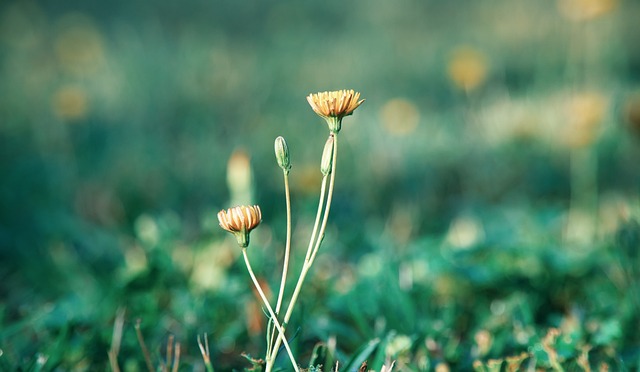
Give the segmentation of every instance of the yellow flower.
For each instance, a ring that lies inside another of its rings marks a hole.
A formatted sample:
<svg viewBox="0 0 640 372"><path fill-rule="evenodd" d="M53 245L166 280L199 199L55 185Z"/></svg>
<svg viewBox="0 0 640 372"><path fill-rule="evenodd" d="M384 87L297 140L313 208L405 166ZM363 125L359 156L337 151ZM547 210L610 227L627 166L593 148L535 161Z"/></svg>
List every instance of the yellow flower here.
<svg viewBox="0 0 640 372"><path fill-rule="evenodd" d="M249 233L261 223L261 211L258 205L254 206L238 206L225 210L220 211L217 216L221 227L225 230L234 234L239 244L242 248L246 248L249 244Z"/></svg>
<svg viewBox="0 0 640 372"><path fill-rule="evenodd" d="M340 91L322 92L311 94L306 98L315 113L324 118L327 122L331 131L336 133L340 130L342 118L349 115L364 102L364 99L360 100L360 93L353 90L338 90Z"/></svg>

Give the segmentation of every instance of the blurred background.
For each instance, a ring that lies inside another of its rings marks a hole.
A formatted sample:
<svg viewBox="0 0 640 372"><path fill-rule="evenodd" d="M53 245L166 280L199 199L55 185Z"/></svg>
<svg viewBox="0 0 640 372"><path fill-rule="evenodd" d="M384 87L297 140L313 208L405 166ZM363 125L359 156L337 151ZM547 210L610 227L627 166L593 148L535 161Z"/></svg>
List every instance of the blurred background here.
<svg viewBox="0 0 640 372"><path fill-rule="evenodd" d="M264 318L232 237L217 226L216 212L237 204L260 204L264 223L253 233L250 255L264 283L276 289L286 226L282 177L273 155L273 139L285 136L292 154L294 248L304 251L314 218L320 182L319 161L328 128L305 102L309 92L355 88L367 101L343 122L335 197L325 242L292 324L299 326L294 346L300 355L308 355L317 341L329 342L336 358L344 363L368 342L372 369L388 357L425 371L440 364L465 371L474 360L530 353L542 364L554 361L541 340L549 327L573 336L559 352L564 361L579 360L588 344L592 359L615 365L639 363L639 321L640 165L640 3L631 0L461 1L242 2L8 1L0 3L0 365L67 369L109 366L107 351L117 349L120 366L132 371L144 368L133 325L138 318L153 358L161 358L169 334L182 343L184 369L202 367L195 335L209 333L214 365L224 370L248 365L239 354L264 355ZM122 340L114 346L113 323L124 321Z"/></svg>

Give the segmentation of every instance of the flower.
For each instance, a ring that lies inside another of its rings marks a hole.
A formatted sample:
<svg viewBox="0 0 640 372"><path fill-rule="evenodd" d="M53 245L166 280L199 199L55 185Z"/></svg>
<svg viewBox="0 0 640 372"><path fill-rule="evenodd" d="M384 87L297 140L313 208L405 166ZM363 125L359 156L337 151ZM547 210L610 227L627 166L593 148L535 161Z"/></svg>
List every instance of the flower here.
<svg viewBox="0 0 640 372"><path fill-rule="evenodd" d="M255 205L256 206L238 206L225 210L220 211L217 216L221 227L225 230L234 234L239 244L242 248L246 248L249 244L249 233L261 223L261 211L259 206Z"/></svg>
<svg viewBox="0 0 640 372"><path fill-rule="evenodd" d="M321 92L307 96L307 100L315 113L324 118L327 122L331 131L336 133L340 130L342 118L352 114L354 110L364 102L364 99L360 100L360 93L353 90L337 90L339 91Z"/></svg>

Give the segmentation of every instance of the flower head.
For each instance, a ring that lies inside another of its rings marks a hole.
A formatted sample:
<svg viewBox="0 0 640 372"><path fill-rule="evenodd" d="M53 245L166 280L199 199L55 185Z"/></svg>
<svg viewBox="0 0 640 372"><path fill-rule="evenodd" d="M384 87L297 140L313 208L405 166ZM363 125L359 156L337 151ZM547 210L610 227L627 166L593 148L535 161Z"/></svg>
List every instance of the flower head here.
<svg viewBox="0 0 640 372"><path fill-rule="evenodd" d="M364 99L360 100L360 93L353 90L337 90L339 91L321 92L307 96L307 100L315 113L324 118L327 122L331 131L336 133L340 130L342 118L349 115L364 102Z"/></svg>
<svg viewBox="0 0 640 372"><path fill-rule="evenodd" d="M261 211L258 205L254 206L238 206L225 210L220 211L217 216L221 227L225 230L234 234L239 244L242 248L246 248L249 244L249 233L261 223Z"/></svg>

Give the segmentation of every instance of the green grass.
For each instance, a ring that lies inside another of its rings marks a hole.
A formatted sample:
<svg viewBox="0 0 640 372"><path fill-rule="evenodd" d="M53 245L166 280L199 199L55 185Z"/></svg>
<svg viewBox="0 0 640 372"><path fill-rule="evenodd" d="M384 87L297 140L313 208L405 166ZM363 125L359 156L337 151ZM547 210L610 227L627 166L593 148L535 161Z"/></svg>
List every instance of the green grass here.
<svg viewBox="0 0 640 372"><path fill-rule="evenodd" d="M282 3L247 7L228 2L175 4L162 1L153 10L129 2L58 4L13 2L0 5L0 344L0 370L109 370L115 323L123 322L117 361L122 371L147 370L135 327L138 321L154 367L165 362L170 337L180 345L180 370L205 370L197 340L207 333L212 365L217 371L251 368L251 358L264 358L266 317L254 292L234 240L217 226L216 213L242 197L241 204L260 204L264 221L253 233L249 254L258 277L276 293L286 230L281 174L273 155L273 139L283 134L290 146L294 249L300 252L313 223L320 177L317 164L327 131L303 99L311 92L348 88L361 92L366 101L343 126L334 201L324 242L290 323L291 345L303 367L340 363L342 371L357 369L365 361L376 372L395 361L394 370L465 370L556 369L633 370L640 368L640 202L638 93L640 57L635 27L640 7L632 2L615 2L613 8L587 21L572 21L554 5L509 1L397 3L361 0L348 3ZM471 48L470 61L486 68L479 84L465 91L451 79L452 60L463 45ZM241 194L227 183L227 161L238 149L250 156L252 187ZM282 351L277 366L288 370L288 360ZM290 270L300 271L299 253Z"/></svg>

